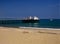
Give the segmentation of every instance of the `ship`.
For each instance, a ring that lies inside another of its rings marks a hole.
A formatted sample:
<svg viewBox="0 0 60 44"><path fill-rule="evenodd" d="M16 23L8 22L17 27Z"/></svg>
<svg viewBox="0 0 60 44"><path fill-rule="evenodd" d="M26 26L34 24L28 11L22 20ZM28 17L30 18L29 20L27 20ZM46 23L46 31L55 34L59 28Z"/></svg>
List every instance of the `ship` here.
<svg viewBox="0 0 60 44"><path fill-rule="evenodd" d="M25 18L21 21L24 23L35 23L39 22L39 18L37 16L31 17L31 16L27 18Z"/></svg>

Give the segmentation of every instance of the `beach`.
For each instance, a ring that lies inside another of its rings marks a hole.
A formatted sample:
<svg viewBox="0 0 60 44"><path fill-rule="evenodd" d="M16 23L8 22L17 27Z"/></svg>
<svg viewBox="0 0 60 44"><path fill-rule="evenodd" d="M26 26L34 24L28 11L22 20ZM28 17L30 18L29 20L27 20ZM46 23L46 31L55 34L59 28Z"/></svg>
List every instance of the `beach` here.
<svg viewBox="0 0 60 44"><path fill-rule="evenodd" d="M0 27L0 44L60 44L60 29L55 29L55 31L52 27L51 31L48 27L48 29L40 28L39 29L35 28L18 28L4 27Z"/></svg>

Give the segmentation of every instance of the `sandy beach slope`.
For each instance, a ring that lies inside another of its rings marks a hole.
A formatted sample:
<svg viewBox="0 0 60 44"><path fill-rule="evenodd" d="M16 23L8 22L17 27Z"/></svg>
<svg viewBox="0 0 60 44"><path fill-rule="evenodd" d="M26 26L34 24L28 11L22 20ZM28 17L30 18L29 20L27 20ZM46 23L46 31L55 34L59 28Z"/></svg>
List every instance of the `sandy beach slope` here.
<svg viewBox="0 0 60 44"><path fill-rule="evenodd" d="M25 28L12 28L4 27L0 27L0 44L60 44L60 30L50 30L44 29L46 30L42 29L35 29L35 30L30 28L26 29L27 28L23 29Z"/></svg>

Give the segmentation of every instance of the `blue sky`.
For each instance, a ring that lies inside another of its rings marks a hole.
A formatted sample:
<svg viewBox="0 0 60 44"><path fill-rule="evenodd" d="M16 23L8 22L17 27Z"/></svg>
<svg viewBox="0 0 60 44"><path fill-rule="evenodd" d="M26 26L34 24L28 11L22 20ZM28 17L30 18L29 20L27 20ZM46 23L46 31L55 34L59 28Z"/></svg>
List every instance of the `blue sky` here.
<svg viewBox="0 0 60 44"><path fill-rule="evenodd" d="M37 16L42 19L47 19L51 18L60 19L60 1L58 0L0 0L0 18L21 18L29 16Z"/></svg>

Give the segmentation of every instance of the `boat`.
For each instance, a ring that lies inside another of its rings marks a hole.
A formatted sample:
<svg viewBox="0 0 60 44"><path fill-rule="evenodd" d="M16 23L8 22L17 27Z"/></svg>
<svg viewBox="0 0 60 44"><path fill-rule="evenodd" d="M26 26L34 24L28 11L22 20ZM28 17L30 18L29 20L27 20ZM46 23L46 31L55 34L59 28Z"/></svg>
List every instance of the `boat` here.
<svg viewBox="0 0 60 44"><path fill-rule="evenodd" d="M35 16L33 17L29 16L31 17L26 18L21 21L24 23L35 23L39 22L39 18Z"/></svg>

